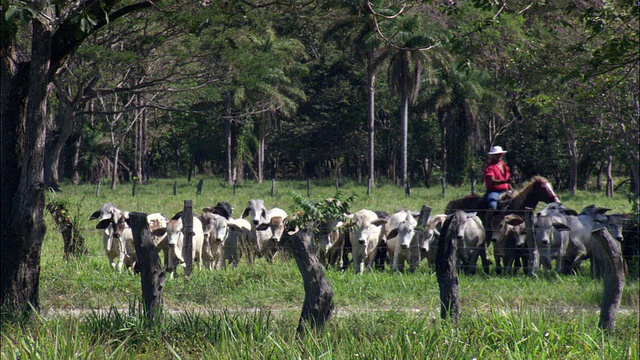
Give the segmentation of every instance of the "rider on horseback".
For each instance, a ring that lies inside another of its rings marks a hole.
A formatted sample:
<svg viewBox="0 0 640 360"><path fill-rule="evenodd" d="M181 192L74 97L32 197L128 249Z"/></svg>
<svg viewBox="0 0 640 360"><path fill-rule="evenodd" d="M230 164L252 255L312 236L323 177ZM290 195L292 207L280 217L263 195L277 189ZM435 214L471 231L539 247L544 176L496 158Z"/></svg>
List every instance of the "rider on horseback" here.
<svg viewBox="0 0 640 360"><path fill-rule="evenodd" d="M499 196L506 191L511 189L510 180L511 182L509 169L502 158L506 151L499 146L492 146L488 154L489 158L488 164L485 168L484 173L484 180L487 190L485 197L488 203L488 210L497 210L498 200Z"/></svg>

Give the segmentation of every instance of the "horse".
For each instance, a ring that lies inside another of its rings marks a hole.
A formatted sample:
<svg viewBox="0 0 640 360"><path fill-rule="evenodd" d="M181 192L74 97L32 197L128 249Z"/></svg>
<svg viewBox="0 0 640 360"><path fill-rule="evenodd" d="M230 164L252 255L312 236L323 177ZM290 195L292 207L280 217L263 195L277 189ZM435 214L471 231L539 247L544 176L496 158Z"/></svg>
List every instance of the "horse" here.
<svg viewBox="0 0 640 360"><path fill-rule="evenodd" d="M534 209L539 202L551 203L552 202L560 202L549 181L545 178L541 176L534 176L529 183L519 190L511 190L502 194L498 200L498 207L496 211L489 211L488 204L485 196L471 195L450 201L445 208L445 214L450 214L458 210L462 210L468 212L477 212L487 230L487 237L491 239L490 232L493 224L499 224L504 216L511 213L515 213L521 215L525 208L530 208Z"/></svg>

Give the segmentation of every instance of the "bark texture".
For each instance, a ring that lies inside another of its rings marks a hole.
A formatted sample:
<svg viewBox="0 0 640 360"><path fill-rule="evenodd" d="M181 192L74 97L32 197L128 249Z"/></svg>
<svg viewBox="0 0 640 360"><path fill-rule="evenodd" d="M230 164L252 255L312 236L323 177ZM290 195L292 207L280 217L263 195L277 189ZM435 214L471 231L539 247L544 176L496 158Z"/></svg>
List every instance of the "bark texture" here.
<svg viewBox="0 0 640 360"><path fill-rule="evenodd" d="M323 326L331 317L334 308L332 287L326 278L321 264L313 251L310 239L307 234L285 232L281 240L281 246L288 250L297 263L304 285L305 297L299 322L297 329L298 334L304 333L305 324L307 324L313 329Z"/></svg>
<svg viewBox="0 0 640 360"><path fill-rule="evenodd" d="M598 326L602 329L614 331L615 323L620 304L623 289L625 281L624 267L620 245L609 233L605 227L592 232L595 247L591 261L597 262L600 268L603 269L603 280L604 289L599 323Z"/></svg>
<svg viewBox="0 0 640 360"><path fill-rule="evenodd" d="M436 273L440 291L441 311L441 317L444 321L449 316L455 324L459 318L459 307L458 296L459 284L456 269L456 251L457 245L453 236L447 236L453 216L449 215L442 226L436 258Z"/></svg>
<svg viewBox="0 0 640 360"><path fill-rule="evenodd" d="M134 212L129 214L129 218L127 221L132 230L137 258L137 262L135 266L140 271L142 292L145 308L145 313L148 320L152 324L156 314L162 308L162 294L166 279L166 275L163 269L162 263L152 239L147 220L147 214Z"/></svg>

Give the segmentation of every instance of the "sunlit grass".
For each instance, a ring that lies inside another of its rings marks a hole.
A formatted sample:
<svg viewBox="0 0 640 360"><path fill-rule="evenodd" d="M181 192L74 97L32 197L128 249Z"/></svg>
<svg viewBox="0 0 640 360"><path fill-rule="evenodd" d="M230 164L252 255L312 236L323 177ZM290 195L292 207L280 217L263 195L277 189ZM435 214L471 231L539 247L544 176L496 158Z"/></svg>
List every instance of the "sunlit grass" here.
<svg viewBox="0 0 640 360"><path fill-rule="evenodd" d="M27 321L7 321L2 324L2 359L32 358L145 359L199 358L206 359L306 358L321 359L410 359L423 358L446 359L470 358L487 359L638 359L638 329L639 287L637 279L627 279L614 334L597 329L603 283L589 278L585 262L582 274L575 276L561 276L539 272L536 277L459 274L460 320L458 324L440 320L438 284L434 271L423 263L414 275L375 271L364 274L327 270L326 275L333 289L335 308L333 317L324 329L314 330L299 338L295 332L304 296L302 279L294 262L277 258L272 265L261 259L250 265L243 261L236 269L228 267L220 271L195 271L191 277L185 277L182 268L175 279L167 281L163 293L163 312L150 327L140 310L141 288L139 276L128 273L119 274L111 269L102 250L102 234L87 217L107 200L128 211L161 212L170 216L182 209L185 200L193 200L195 213L222 200L231 203L237 217L250 198L263 198L267 204L290 210L292 203L288 190L307 196L307 182L277 182L275 196L271 198L271 183L259 184L249 182L236 188L215 179L205 179L202 195L195 196L198 178L190 182L178 181L178 196L173 196L173 180L155 180L147 185L138 185L136 197L131 197L131 186L120 186L114 192L103 185L97 198L93 186L63 187L64 192L54 195L66 199L80 220L89 255L64 262L62 240L47 214L48 231L43 244L40 285L40 302L43 316ZM368 208L391 212L403 206L418 211L423 204L431 206L434 213L442 212L448 200L468 194L468 188L448 188L444 199L440 188L414 188L411 197L404 196L404 189L385 183L366 196L366 186L347 181L339 190L346 196L358 194L352 209ZM567 206L579 210L591 203L612 208L612 212L629 212L631 207L624 198L606 199L602 194L579 194L575 196L559 194ZM324 186L311 185L311 200L318 200L335 195L335 184L326 180Z"/></svg>

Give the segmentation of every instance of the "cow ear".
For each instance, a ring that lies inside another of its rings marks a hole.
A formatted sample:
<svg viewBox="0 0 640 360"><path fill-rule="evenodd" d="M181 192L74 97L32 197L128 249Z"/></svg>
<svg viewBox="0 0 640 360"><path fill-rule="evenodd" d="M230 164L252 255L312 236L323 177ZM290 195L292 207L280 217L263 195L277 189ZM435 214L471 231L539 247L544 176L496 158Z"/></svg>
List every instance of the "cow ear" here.
<svg viewBox="0 0 640 360"><path fill-rule="evenodd" d="M398 230L397 228L392 230L387 234L387 238L390 239L396 237L398 234Z"/></svg>
<svg viewBox="0 0 640 360"><path fill-rule="evenodd" d="M387 221L383 219L378 219L371 222L371 223L376 226L381 226L387 223Z"/></svg>
<svg viewBox="0 0 640 360"><path fill-rule="evenodd" d="M513 218L508 221L507 220L507 224L511 225L512 226L516 226L521 224L525 221L523 219L518 217L519 218Z"/></svg>
<svg viewBox="0 0 640 360"><path fill-rule="evenodd" d="M263 223L261 224L260 224L255 228L258 230L263 231L269 229L270 225L271 224Z"/></svg>
<svg viewBox="0 0 640 360"><path fill-rule="evenodd" d="M101 213L99 210L97 211L96 211L90 216L88 220L92 220L97 219L100 217Z"/></svg>
<svg viewBox="0 0 640 360"><path fill-rule="evenodd" d="M101 221L96 225L96 229L106 229L109 225L111 223L111 219L106 219Z"/></svg>
<svg viewBox="0 0 640 360"><path fill-rule="evenodd" d="M165 235L167 233L167 229L165 228L160 228L155 230L154 231L153 229L152 234L157 237L161 237Z"/></svg>
<svg viewBox="0 0 640 360"><path fill-rule="evenodd" d="M173 216L171 220L177 220L181 218L183 214L183 211L178 212L176 215Z"/></svg>
<svg viewBox="0 0 640 360"><path fill-rule="evenodd" d="M571 229L571 228L564 224L560 223L554 223L553 225L554 229L558 230L559 231L570 231Z"/></svg>
<svg viewBox="0 0 640 360"><path fill-rule="evenodd" d="M243 218L247 217L250 213L251 210L248 206L243 212L241 216L241 218Z"/></svg>
<svg viewBox="0 0 640 360"><path fill-rule="evenodd" d="M598 208L597 212L601 214L603 214L611 210L612 209L604 208Z"/></svg>
<svg viewBox="0 0 640 360"><path fill-rule="evenodd" d="M213 212L213 209L209 207L206 207L201 210L204 212Z"/></svg>
<svg viewBox="0 0 640 360"><path fill-rule="evenodd" d="M572 216L578 216L578 212L572 209L562 209L561 212L562 214Z"/></svg>

